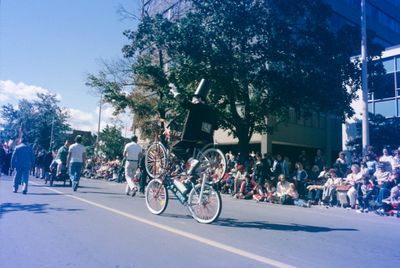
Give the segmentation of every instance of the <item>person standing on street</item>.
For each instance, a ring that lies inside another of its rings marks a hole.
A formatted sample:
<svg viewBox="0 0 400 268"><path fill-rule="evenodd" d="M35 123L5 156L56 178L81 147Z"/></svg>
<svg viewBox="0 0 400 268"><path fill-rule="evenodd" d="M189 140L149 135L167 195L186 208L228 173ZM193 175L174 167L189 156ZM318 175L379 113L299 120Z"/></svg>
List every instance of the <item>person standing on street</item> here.
<svg viewBox="0 0 400 268"><path fill-rule="evenodd" d="M128 196L131 190L133 191L132 196L136 193L135 187L135 183L133 181L139 162L142 156L142 149L140 145L136 143L138 139L136 135L135 134L132 138L130 143L126 144L124 149L123 156L124 156L126 160L125 167L125 176L127 183L127 184L125 192Z"/></svg>
<svg viewBox="0 0 400 268"><path fill-rule="evenodd" d="M27 193L28 189L29 172L33 165L34 165L35 157L33 149L27 143L26 138L21 138L21 144L17 145L12 155L11 162L11 166L16 169L16 173L14 178L13 187L13 192L16 193L22 181L23 189L22 193L25 194Z"/></svg>
<svg viewBox="0 0 400 268"><path fill-rule="evenodd" d="M3 171L3 164L5 163L6 157L6 153L4 149L3 148L3 144L1 140L0 138L0 178Z"/></svg>
<svg viewBox="0 0 400 268"><path fill-rule="evenodd" d="M71 177L73 191L76 191L78 187L84 162L85 162L86 155L85 148L81 143L82 141L82 137L78 134L75 138L75 143L70 146L68 152L67 163L67 167L69 167L70 179Z"/></svg>
<svg viewBox="0 0 400 268"><path fill-rule="evenodd" d="M145 158L144 153L140 160L139 165L139 167L141 171L140 175L139 184L140 187L139 192L142 194L144 194L145 188L147 181L148 174L147 173L145 166Z"/></svg>

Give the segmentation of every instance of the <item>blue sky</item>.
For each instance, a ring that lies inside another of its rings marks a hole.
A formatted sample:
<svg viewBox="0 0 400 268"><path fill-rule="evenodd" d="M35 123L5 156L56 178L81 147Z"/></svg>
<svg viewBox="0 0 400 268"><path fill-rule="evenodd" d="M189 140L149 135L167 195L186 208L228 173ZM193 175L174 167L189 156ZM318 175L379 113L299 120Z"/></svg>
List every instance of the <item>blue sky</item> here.
<svg viewBox="0 0 400 268"><path fill-rule="evenodd" d="M36 92L48 91L58 94L61 99L61 106L69 108L72 116L71 124L78 128L92 129L97 125L96 114L98 100L85 85L86 78L88 73L97 73L101 68L101 60L115 60L122 57L121 51L122 45L129 43L122 33L125 29L131 29L135 27L136 21L129 19L123 19L117 11L121 5L131 12L137 12L137 0L0 0L0 105L7 103L17 103L22 97L30 99ZM104 111L104 121L107 119L112 110L106 107Z"/></svg>

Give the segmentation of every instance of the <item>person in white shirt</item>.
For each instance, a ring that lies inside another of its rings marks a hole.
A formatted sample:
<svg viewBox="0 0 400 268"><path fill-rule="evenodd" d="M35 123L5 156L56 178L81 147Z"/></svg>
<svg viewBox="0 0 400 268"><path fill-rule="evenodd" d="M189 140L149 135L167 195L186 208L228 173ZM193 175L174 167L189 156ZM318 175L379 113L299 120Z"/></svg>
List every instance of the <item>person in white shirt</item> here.
<svg viewBox="0 0 400 268"><path fill-rule="evenodd" d="M123 156L124 156L126 160L125 165L125 176L127 183L127 184L125 192L128 196L130 193L130 191L133 191L132 196L134 196L135 195L137 190L138 190L136 185L133 180L141 157L142 157L142 150L141 146L137 143L138 138L134 135L132 138L130 143L126 144L124 149Z"/></svg>
<svg viewBox="0 0 400 268"><path fill-rule="evenodd" d="M80 179L83 166L84 161L85 163L86 154L85 150L86 151L85 147L81 144L82 140L82 137L78 134L75 138L75 143L70 146L68 150L67 165L67 167L69 167L70 178L72 182L72 185L73 191L76 191L79 185L79 181Z"/></svg>
<svg viewBox="0 0 400 268"><path fill-rule="evenodd" d="M384 148L382 151L383 155L379 158L379 163L383 163L386 171L392 171L392 163L393 157L389 154L388 149Z"/></svg>
<svg viewBox="0 0 400 268"><path fill-rule="evenodd" d="M358 164L353 164L351 167L351 171L346 178L345 182L351 186L347 192L347 195L349 199L351 208L355 208L358 193L358 189L360 189L363 179L361 171L360 173L360 168Z"/></svg>
<svg viewBox="0 0 400 268"><path fill-rule="evenodd" d="M276 196L281 204L288 205L293 205L293 200L291 196L287 194L290 189L291 185L287 180L286 182L286 178L284 174L280 174L278 178L279 182L277 184Z"/></svg>

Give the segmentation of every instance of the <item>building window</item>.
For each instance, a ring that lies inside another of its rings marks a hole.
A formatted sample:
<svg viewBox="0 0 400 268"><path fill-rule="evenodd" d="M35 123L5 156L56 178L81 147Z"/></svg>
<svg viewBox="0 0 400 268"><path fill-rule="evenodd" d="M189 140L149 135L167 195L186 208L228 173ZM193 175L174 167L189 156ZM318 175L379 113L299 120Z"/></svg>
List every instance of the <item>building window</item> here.
<svg viewBox="0 0 400 268"><path fill-rule="evenodd" d="M383 66L386 71L386 73L393 73L394 71L394 58L389 58L391 59L386 59L382 61Z"/></svg>
<svg viewBox="0 0 400 268"><path fill-rule="evenodd" d="M396 100L397 108L397 113L399 113L400 111L400 99L398 99ZM400 114L396 115L399 116L400 116Z"/></svg>
<svg viewBox="0 0 400 268"><path fill-rule="evenodd" d="M395 92L394 75L393 73L389 73L389 74L384 75L383 81L381 83L377 83L377 85L374 92L374 99L377 100L382 99L391 98L395 97Z"/></svg>
<svg viewBox="0 0 400 268"><path fill-rule="evenodd" d="M396 88L399 89L400 89L400 71L396 72ZM397 96L400 96L398 93Z"/></svg>
<svg viewBox="0 0 400 268"><path fill-rule="evenodd" d="M375 102L375 114L380 114L386 118L398 116L396 114L396 102L393 98L393 100L382 101L380 102Z"/></svg>
<svg viewBox="0 0 400 268"><path fill-rule="evenodd" d="M396 60L396 70L400 72L400 57L397 57Z"/></svg>
<svg viewBox="0 0 400 268"><path fill-rule="evenodd" d="M374 107L373 103L371 102L369 102L368 105L368 111L371 113L375 114Z"/></svg>

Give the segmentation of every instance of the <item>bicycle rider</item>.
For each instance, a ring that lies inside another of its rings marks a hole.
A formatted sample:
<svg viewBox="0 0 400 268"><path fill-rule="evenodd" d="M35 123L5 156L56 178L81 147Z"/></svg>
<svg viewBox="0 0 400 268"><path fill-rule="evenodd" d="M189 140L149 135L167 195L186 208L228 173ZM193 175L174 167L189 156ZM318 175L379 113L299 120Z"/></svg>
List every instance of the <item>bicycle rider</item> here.
<svg viewBox="0 0 400 268"><path fill-rule="evenodd" d="M216 114L212 108L206 104L206 98L210 89L209 81L202 79L199 84L191 101L187 99L179 92L175 88L171 86L171 92L176 100L180 103L182 107L186 108L188 111L185 121L182 134L181 139L172 145L172 152L180 158L186 161L193 153L194 148L201 148L206 145L214 142L214 137L213 139L214 132L217 128L217 118Z"/></svg>

